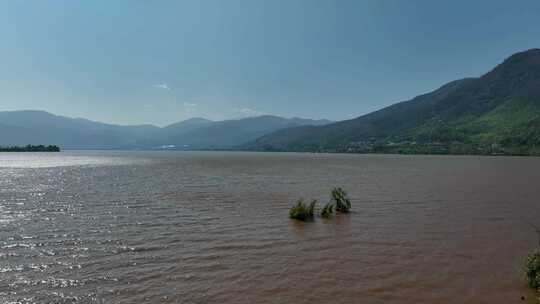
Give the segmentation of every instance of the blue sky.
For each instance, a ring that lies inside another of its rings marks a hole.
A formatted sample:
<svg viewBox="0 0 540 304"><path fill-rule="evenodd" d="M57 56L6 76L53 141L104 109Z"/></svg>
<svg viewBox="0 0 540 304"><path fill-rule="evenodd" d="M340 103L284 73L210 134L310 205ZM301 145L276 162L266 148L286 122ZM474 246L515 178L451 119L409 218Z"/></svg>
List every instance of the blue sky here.
<svg viewBox="0 0 540 304"><path fill-rule="evenodd" d="M451 80L485 73L512 53L540 46L540 1L486 1L284 0L161 1L153 0L32 1L16 0L0 2L0 110L39 109L57 114L123 124L149 123L163 125L195 116L224 119L264 114L338 120L352 118L432 90Z"/></svg>

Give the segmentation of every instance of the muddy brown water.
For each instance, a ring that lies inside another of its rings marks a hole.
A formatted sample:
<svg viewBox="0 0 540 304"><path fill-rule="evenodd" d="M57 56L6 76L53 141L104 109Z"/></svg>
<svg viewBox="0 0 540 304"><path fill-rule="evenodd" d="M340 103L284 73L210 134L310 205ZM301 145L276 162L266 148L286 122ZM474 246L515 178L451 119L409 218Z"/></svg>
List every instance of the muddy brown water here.
<svg viewBox="0 0 540 304"><path fill-rule="evenodd" d="M197 152L79 152L0 154L0 303L504 303L537 303L533 292L527 289L523 274L523 258L537 246L537 237L529 223L540 225L540 158L452 156L420 156ZM349 192L353 206L353 213L310 223L296 222L288 218L288 209L297 197L327 201L332 186L341 186Z"/></svg>

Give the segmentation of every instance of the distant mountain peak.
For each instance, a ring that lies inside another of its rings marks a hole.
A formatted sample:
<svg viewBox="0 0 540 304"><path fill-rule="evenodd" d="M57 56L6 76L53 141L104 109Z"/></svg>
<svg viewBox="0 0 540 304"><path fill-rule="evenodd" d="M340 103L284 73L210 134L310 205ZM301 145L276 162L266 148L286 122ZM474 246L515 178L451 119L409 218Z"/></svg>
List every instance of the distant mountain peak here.
<svg viewBox="0 0 540 304"><path fill-rule="evenodd" d="M183 122L212 122L214 121L205 118L199 117L192 117L194 118L190 118L182 121Z"/></svg>
<svg viewBox="0 0 540 304"><path fill-rule="evenodd" d="M168 125L163 128L168 129L190 128L204 125L208 125L214 123L214 121L199 117L194 117L179 122Z"/></svg>
<svg viewBox="0 0 540 304"><path fill-rule="evenodd" d="M540 49L536 48L514 54L505 59L502 63L498 65L488 74L492 74L498 72L505 73L502 71L511 71L515 73L520 73L533 67L540 68Z"/></svg>
<svg viewBox="0 0 540 304"><path fill-rule="evenodd" d="M534 48L528 50L516 53L508 57L503 63L503 64L507 62L512 62L530 59L533 58L540 58L540 48Z"/></svg>

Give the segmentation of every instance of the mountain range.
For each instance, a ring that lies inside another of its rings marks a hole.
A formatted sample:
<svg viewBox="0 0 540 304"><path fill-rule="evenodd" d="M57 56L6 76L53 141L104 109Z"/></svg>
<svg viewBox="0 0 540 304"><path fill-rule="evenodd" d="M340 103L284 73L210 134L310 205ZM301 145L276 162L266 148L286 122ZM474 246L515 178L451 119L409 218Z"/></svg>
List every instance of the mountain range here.
<svg viewBox="0 0 540 304"><path fill-rule="evenodd" d="M335 122L295 118L285 118L267 115L234 120L214 121L201 118L193 118L161 128L151 125L122 126L54 115L43 111L22 111L0 112L0 146L35 144L57 145L64 149L175 149L186 150L213 149L269 151L384 153L499 154L540 155L540 49L531 49L512 55L482 77L460 79L449 83L433 91L350 120Z"/></svg>
<svg viewBox="0 0 540 304"><path fill-rule="evenodd" d="M56 145L64 149L177 149L185 150L208 149L230 149L262 136L280 129L304 125L320 125L330 123L326 120L315 120L296 118L285 118L267 115L234 120L214 121L201 118L193 118L161 128L153 125L141 125L125 126L102 123L80 118L71 118L54 115L44 111L25 110L23 111L10 111L0 112L0 146L6 146L36 144Z"/></svg>
<svg viewBox="0 0 540 304"><path fill-rule="evenodd" d="M517 154L540 154L540 49L532 49L512 55L482 77L457 80L444 85L434 91L353 119L320 126L303 126L279 130L261 137L240 147L245 150L272 151L297 151L387 153Z"/></svg>

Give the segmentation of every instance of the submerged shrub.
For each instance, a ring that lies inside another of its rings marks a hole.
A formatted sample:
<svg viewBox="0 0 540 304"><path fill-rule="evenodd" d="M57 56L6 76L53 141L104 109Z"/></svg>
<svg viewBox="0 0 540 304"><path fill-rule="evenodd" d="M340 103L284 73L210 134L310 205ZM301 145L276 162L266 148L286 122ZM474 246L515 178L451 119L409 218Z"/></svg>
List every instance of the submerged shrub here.
<svg viewBox="0 0 540 304"><path fill-rule="evenodd" d="M526 267L525 269L528 281L528 284L531 288L538 289L540 288L540 251L528 256L526 263Z"/></svg>
<svg viewBox="0 0 540 304"><path fill-rule="evenodd" d="M331 193L332 198L333 202L334 200L336 212L348 213L349 212L351 208L351 204L349 198L348 200L347 194L342 188L338 187L333 189Z"/></svg>
<svg viewBox="0 0 540 304"><path fill-rule="evenodd" d="M302 199L301 199L297 201L296 205L291 208L289 212L289 214L290 218L299 220L304 221L312 220L314 216L315 212L315 208L317 201L313 200L309 205L305 203L304 203Z"/></svg>
<svg viewBox="0 0 540 304"><path fill-rule="evenodd" d="M331 203L327 203L321 210L321 214L320 212L321 217L326 218L330 217L334 212L334 205Z"/></svg>
<svg viewBox="0 0 540 304"><path fill-rule="evenodd" d="M312 200L310 204L305 203L302 199L299 199L293 207L289 211L289 217L293 219L304 221L313 220L316 213L323 218L329 218L334 212L349 213L351 208L351 203L348 197L346 192L341 188L337 187L332 190L331 194L332 200L328 203L324 205L320 212L316 212L317 206L317 200Z"/></svg>

